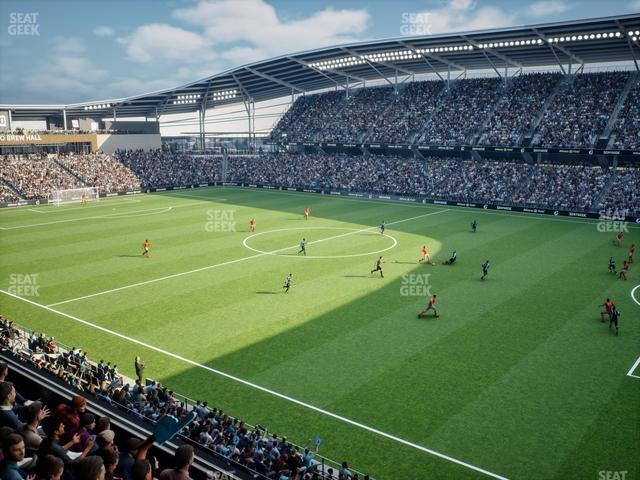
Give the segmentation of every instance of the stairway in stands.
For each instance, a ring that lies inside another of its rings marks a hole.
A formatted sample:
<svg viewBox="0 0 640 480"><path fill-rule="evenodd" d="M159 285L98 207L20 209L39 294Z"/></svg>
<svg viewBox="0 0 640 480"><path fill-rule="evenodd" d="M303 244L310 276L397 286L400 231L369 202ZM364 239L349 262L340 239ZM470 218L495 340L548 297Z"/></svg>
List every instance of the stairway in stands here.
<svg viewBox="0 0 640 480"><path fill-rule="evenodd" d="M409 144L413 145L418 144L424 133L427 127L431 122L434 117L448 100L450 95L454 91L457 86L458 82L454 80L450 82L448 87L446 82L444 82L444 87L441 91L438 97L435 108L433 110L430 115L425 118L421 128L413 134L413 135L410 139Z"/></svg>
<svg viewBox="0 0 640 480"><path fill-rule="evenodd" d="M612 112L604 131L598 139L596 146L596 148L609 148L614 144L616 135L612 136L611 133L618 119L618 116L624 105L629 93L640 80L640 74L634 73L629 78Z"/></svg>
<svg viewBox="0 0 640 480"><path fill-rule="evenodd" d="M74 171L72 170L57 159L54 159L54 161L57 165L59 167L67 173L74 177L84 185L87 186L91 186L90 182L89 182Z"/></svg>
<svg viewBox="0 0 640 480"><path fill-rule="evenodd" d="M6 179L2 177L0 177L0 182L5 185L5 186L11 190L22 199L26 199L26 193L18 188L13 183Z"/></svg>
<svg viewBox="0 0 640 480"><path fill-rule="evenodd" d="M553 102L560 91L564 89L569 88L575 79L575 75L569 75L564 76L558 83L544 103L543 107L534 121L529 132L526 133L518 140L518 144L526 147L530 146L536 132L549 107Z"/></svg>

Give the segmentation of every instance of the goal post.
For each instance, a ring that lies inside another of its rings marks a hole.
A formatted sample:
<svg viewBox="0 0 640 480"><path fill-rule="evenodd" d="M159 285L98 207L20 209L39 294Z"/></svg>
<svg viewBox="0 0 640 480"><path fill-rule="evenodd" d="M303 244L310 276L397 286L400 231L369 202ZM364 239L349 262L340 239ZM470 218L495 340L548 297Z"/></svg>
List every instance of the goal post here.
<svg viewBox="0 0 640 480"><path fill-rule="evenodd" d="M51 195L50 202L58 206L67 203L80 203L85 197L87 202L90 201L99 201L99 189L96 187L82 187L84 188L66 189L60 189L52 190Z"/></svg>

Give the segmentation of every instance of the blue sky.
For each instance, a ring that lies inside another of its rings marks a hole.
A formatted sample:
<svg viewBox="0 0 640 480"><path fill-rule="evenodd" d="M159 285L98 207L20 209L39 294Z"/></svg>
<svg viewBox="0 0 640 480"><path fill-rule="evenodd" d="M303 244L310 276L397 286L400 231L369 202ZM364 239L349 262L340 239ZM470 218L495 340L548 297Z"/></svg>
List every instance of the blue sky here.
<svg viewBox="0 0 640 480"><path fill-rule="evenodd" d="M470 0L372 1L342 0L333 2L302 0L66 0L22 1L0 0L0 15L3 25L0 41L0 103L67 103L96 99L117 98L166 88L195 80L231 67L277 55L350 41L399 36L403 34L403 19L409 14L428 14L417 19L424 34L518 25L640 12L640 0L566 0L512 1ZM38 35L11 35L10 30L15 23L36 25ZM17 21L16 14L37 13Z"/></svg>

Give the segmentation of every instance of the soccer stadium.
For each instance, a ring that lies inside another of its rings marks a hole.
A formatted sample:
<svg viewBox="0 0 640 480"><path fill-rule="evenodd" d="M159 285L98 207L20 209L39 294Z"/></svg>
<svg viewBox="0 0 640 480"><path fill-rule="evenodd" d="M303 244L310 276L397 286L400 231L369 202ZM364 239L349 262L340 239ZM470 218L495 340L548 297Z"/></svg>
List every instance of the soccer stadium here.
<svg viewBox="0 0 640 480"><path fill-rule="evenodd" d="M640 236L640 2L463 0L306 2L229 0L51 2L1 1L0 84L0 480L214 480L640 479L640 269L635 251Z"/></svg>

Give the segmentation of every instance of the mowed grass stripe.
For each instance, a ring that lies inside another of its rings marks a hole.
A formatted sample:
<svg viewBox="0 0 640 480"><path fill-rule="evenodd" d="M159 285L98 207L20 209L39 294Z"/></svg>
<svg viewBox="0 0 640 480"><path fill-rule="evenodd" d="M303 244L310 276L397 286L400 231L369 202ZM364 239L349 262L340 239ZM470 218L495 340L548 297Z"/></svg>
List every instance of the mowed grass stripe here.
<svg viewBox="0 0 640 480"><path fill-rule="evenodd" d="M368 292L372 279L356 277L371 261L309 261L281 258L260 258L256 270L227 267L204 280L186 276L183 281L154 285L153 292L123 292L104 302L84 301L66 306L65 310L93 320L99 314L101 324L116 324L145 338L157 338L161 345L181 339L178 348L205 363L247 373L246 377L282 385L343 411L354 412L376 425L392 424L394 431L406 431L420 439L426 438L422 419L427 417L439 434L433 439L472 458L483 458L483 442L465 442L445 434L448 416L455 419L484 396L467 396L462 410L446 407L446 402L455 399L457 385L450 380L459 371L466 372L459 359L468 351L475 352L474 341L497 353L497 367L488 361L485 368L508 371L518 359L521 340L529 353L549 326L545 323L540 334L528 336L523 322L537 319L527 308L515 309L511 301L537 306L533 292L552 292L553 281L541 280L532 287L528 275L540 276L549 265L533 256L508 264L515 254L537 248L557 250L559 255L569 251L569 260L589 247L588 257L608 257L609 237L597 233L593 224L530 221L527 217L500 216L480 217L480 231L473 236L467 224L476 212L453 211L402 225L402 231L388 230L401 241L397 253L415 260L424 234L443 244L436 258L440 261L457 247L461 262L450 270L439 265L432 270L446 315L456 319L417 323L413 304L398 302L399 276L402 272L426 271L411 264L388 264L384 286ZM323 433L323 449L347 455L357 468L359 460L372 467L376 478L398 478L396 474L419 471L437 478L465 478L464 474L446 467L433 469L433 463L422 455L404 454L407 464L398 465L386 452L397 452L395 447L310 415L234 387L211 375L149 355L150 360L170 386L223 405L244 419L262 422L291 436L303 437L316 430ZM608 289L625 283L610 281L591 285L575 282L585 274L578 269L573 280L565 276L554 286L579 301L566 307L574 314L585 300L573 292L597 290L592 299L613 291ZM294 297L279 296L286 304L254 293L267 284L281 286L281 270L298 265L304 281L293 289ZM130 365L131 349L105 339L65 329L63 334L87 344L90 351L115 352L111 358ZM499 313L480 311L461 277L478 286L479 267L487 250L494 265L484 292L486 305ZM477 391L488 391L501 383L491 375L481 375L482 364L464 375ZM425 350L440 349L442 365L447 361L453 365L434 372L425 370L424 357L418 354L422 342ZM514 447L500 460L494 444L486 444L487 459L502 466L500 473L510 472L512 459L518 457ZM332 218L339 217L362 220L356 202L349 202L344 210L312 221L336 225ZM301 223L301 212L307 200L292 200L280 223ZM390 214L400 213L407 217L430 210L400 204L391 206ZM465 420L467 428L485 432L482 413ZM637 350L623 344L618 355L630 365L637 356ZM440 386L437 396L418 395L427 379ZM599 264L584 259L585 271L591 273L604 269L606 258ZM273 192L259 192L242 204L259 204ZM568 235L577 227L577 236L546 246L545 239ZM365 202L374 212L367 216L375 226L381 219L374 202ZM528 473L541 460L534 457L520 468ZM63 322L50 318L41 325L46 330ZM429 403L436 414L425 413L419 402ZM345 206L345 202L323 197L327 204ZM493 421L496 432L510 417ZM517 312L518 321L509 321L506 312ZM513 334L519 340L508 343L504 337ZM563 259L552 259L564 272ZM625 404L615 418L624 418ZM554 268L549 273L554 280L559 273ZM592 245L601 246L601 251L592 252ZM501 351L512 347L516 353Z"/></svg>
<svg viewBox="0 0 640 480"><path fill-rule="evenodd" d="M172 310L183 305L189 305L191 309L200 309L208 325L212 325L218 319L234 319L247 317L247 312L262 311L253 307L251 303L246 301L246 297L267 301L265 297L255 296L256 290L246 290L253 284L247 281L247 274L260 276L258 283L262 291L268 288L280 292L281 282L290 269L301 272L294 288L311 288L309 275L302 273L306 268L312 271L327 272L325 265L318 261L283 257L271 259L263 258L251 260L252 264L245 263L225 266L224 275L198 275L190 276L151 285L154 291L150 294L134 290L117 292L120 300L117 305L108 307L107 311L119 319L123 326L127 324L127 319L140 319L152 307L151 311L158 315L160 319L173 316ZM69 303L66 307L75 313L100 311L103 301L106 308L109 304L109 299L97 297L84 300L76 307ZM224 304L239 302L241 311L233 313L224 310ZM361 271L368 270L374 257L364 263L359 259ZM348 231L343 239L330 240L327 244L343 241L353 241ZM191 331L197 332L202 325L195 325L186 320ZM325 302L326 296L314 295L321 306ZM323 282L326 293L331 293L331 282ZM328 230L324 235L334 235L336 231ZM256 319L252 320L264 323L265 319ZM265 269L265 265L272 265L271 270ZM298 315L299 320L307 317ZM237 325L234 330L242 331ZM314 248L313 243L309 248Z"/></svg>
<svg viewBox="0 0 640 480"><path fill-rule="evenodd" d="M206 370L228 379L257 390L260 392L294 404L300 407L331 418L350 426L365 431L411 448L431 455L487 476L503 480L507 478L500 475L420 445L411 442L361 423L310 404L305 403L277 392L230 375L224 372L218 371L171 352L163 351L158 348L129 337L125 337L117 332L105 330L92 325L95 328L127 341L138 345L143 348L147 348L197 368ZM77 322L89 325L86 321L38 304L27 299L22 299L9 292L2 291L1 293L34 306L39 307L63 317L72 319Z"/></svg>
<svg viewBox="0 0 640 480"><path fill-rule="evenodd" d="M570 448L600 404L608 404L610 390L606 384L614 388L623 378L614 374L624 368L625 359L617 356L613 362L600 362L622 344L631 349L638 338L637 329L620 341L598 322L596 305L603 300L593 296L593 290L616 281L603 270L601 274L593 276L590 261L601 247L595 245L580 256L565 264L561 269L532 285L531 292L512 297L504 308L499 308L481 324L485 331L470 332L470 337L482 335L501 347L488 352L482 344L465 343L487 359L470 359L467 370L473 378L482 378L483 372L478 372L478 365L499 369L501 365L512 365L508 373L496 384L487 388L480 399L466 407L464 415L449 415L441 436L446 439L454 439L468 430L469 422L482 418L488 429L488 433L478 429L466 434L458 443L464 451L480 441L487 445L487 439L496 439L494 461L504 461L506 456L517 454L510 460L522 476L532 465L527 463L545 459L545 468L539 467L531 478L551 478L554 466L566 448ZM578 277L586 288L566 297L566 290L558 287ZM513 448L501 451L504 437L510 437ZM454 339L444 350L455 353ZM536 304L539 314L533 317L528 314ZM439 444L437 437L429 436L423 440ZM517 452L527 452L526 461L519 457ZM601 399L591 391L603 389ZM579 313L566 316L566 311ZM511 419L506 424L502 421L505 417ZM514 354L523 358L516 362ZM518 336L511 335L511 331L518 332ZM460 383L466 384L464 376ZM570 425L565 424L570 417Z"/></svg>
<svg viewBox="0 0 640 480"><path fill-rule="evenodd" d="M371 318L371 323L361 327L365 331L371 327L371 332L351 331L337 337L333 342L304 353L305 358L293 358L287 365L292 369L302 363L308 363L314 357L324 359L319 363L323 368L312 372L324 377L337 376L337 391L348 396L349 388L355 389L357 398L364 391L379 393L377 389L385 389L386 382L378 381L377 377L392 377L413 385L415 380L419 382L423 372L418 373L415 369L405 369L402 363L413 354L434 348L441 341L463 335L465 326L474 322L485 313L498 308L504 300L503 296L480 298L484 293L473 290L490 289L479 282L478 275L472 273L473 277L462 280L449 286L442 286L437 291L444 303L440 306L444 316L439 320L416 320L416 313L424 307L425 299L407 299L396 293L398 300L385 311L385 306L375 304L369 312L363 303L361 311L366 318ZM349 346L359 339L367 339L366 345L374 351L381 362L367 369L366 356L360 356L358 364L350 365ZM455 299L465 295L476 308L475 315L464 315L456 310ZM290 378L292 371L288 375L279 370L279 364L270 368L269 379ZM361 373L356 379L339 377L338 372L345 366ZM384 410L394 410L398 405L385 399L385 404L375 406ZM532 276L518 286L518 291L525 291L536 278ZM340 396L334 396L332 406L342 403ZM425 398L425 405L431 404L433 399ZM397 396L397 402L404 402L406 398ZM400 283L392 287L399 293ZM537 248L541 251L546 248L542 243ZM347 404L354 402L354 398L348 398ZM328 316L340 315L332 311ZM460 352L453 345L456 356ZM423 365L428 366L433 362L426 361ZM446 374L442 380L450 378ZM387 370L391 371L390 375L385 374ZM563 264L557 263L555 269ZM457 398L453 402L464 400ZM420 378L409 378L416 375ZM382 313L376 314L375 309Z"/></svg>

